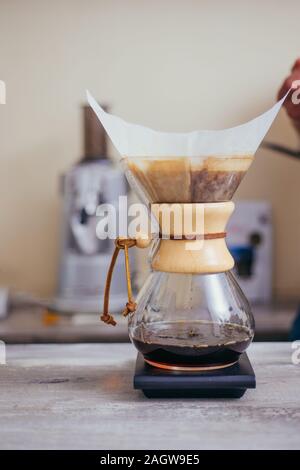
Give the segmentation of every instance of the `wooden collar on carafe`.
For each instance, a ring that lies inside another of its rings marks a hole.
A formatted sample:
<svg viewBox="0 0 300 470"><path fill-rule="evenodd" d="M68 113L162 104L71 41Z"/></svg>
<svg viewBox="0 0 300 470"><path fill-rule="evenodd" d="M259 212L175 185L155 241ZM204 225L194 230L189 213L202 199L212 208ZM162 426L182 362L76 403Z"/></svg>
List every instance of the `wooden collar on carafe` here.
<svg viewBox="0 0 300 470"><path fill-rule="evenodd" d="M228 220L234 208L234 204L230 201L218 203L199 203L181 204L182 212L178 211L176 224L174 218L170 216L170 210L171 204L156 204L151 206L151 212L159 226L160 235L161 241L151 260L151 266L154 271L160 271L174 273L199 274L204 274L224 272L233 268L234 261L226 245L225 237L226 235L225 228ZM196 219L196 214L201 216L199 220ZM177 234L180 228L183 234ZM181 222L181 228L179 222L177 227L177 221ZM169 216L169 226L167 222ZM190 220L187 219L187 213ZM188 224L185 223L188 220Z"/></svg>
<svg viewBox="0 0 300 470"><path fill-rule="evenodd" d="M150 205L150 211L159 225L159 233L156 237L163 240L184 240L188 241L199 240L211 240L225 238L226 234L225 227L229 218L233 211L235 204L231 201L225 202L203 203L156 203ZM200 229L195 230L196 226L197 215L202 217L202 223ZM175 216L171 217L171 213L176 214L176 221L180 223L180 228L181 232L177 233L175 226ZM192 223L192 230L185 227L185 219L187 216ZM167 227L164 226L164 222L167 223ZM176 213L179 208L180 212Z"/></svg>

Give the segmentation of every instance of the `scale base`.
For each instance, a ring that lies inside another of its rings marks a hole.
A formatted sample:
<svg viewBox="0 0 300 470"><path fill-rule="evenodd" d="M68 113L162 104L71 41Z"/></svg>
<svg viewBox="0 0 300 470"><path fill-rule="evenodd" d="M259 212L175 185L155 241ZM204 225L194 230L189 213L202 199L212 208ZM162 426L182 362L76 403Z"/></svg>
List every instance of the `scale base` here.
<svg viewBox="0 0 300 470"><path fill-rule="evenodd" d="M144 395L149 398L238 398L242 397L247 389L256 387L256 381L254 372L246 353L243 353L237 363L233 365L223 369L208 371L202 371L188 372L161 369L151 366L145 362L143 356L139 353L137 357L134 379L134 388L143 391Z"/></svg>

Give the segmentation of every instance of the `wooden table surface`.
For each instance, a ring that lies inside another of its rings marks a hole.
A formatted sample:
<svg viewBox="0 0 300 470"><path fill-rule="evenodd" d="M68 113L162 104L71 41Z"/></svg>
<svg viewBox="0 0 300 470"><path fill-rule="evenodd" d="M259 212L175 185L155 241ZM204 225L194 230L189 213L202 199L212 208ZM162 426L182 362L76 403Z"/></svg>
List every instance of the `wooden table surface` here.
<svg viewBox="0 0 300 470"><path fill-rule="evenodd" d="M130 344L23 345L7 346L7 365L0 365L0 449L7 449L300 449L300 365L293 365L291 358L293 350L290 343L253 343L249 349L249 355L257 376L257 389L248 391L240 400L218 399L162 399L148 400L141 392L133 390L132 381L136 352Z"/></svg>

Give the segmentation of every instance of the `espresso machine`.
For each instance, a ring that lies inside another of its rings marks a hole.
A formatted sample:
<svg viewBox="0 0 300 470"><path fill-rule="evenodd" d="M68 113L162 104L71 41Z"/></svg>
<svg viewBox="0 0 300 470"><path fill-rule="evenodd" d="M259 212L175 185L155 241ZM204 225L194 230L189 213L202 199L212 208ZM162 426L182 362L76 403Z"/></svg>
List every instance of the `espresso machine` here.
<svg viewBox="0 0 300 470"><path fill-rule="evenodd" d="M285 98L278 102L267 112L243 125L219 131L198 131L187 133L165 133L128 123L105 112L88 92L88 100L121 156L121 164L129 183L147 209L151 223L146 233L139 232L134 236L118 238L108 273L101 320L113 326L116 322L109 308L109 292L114 266L120 252L124 250L128 293L128 299L123 314L128 317L129 336L138 352L134 381L134 388L142 390L147 397L221 397L240 398L248 388L256 387L255 375L246 352L254 336L254 321L249 303L231 272L235 263L226 245L226 224L234 209L233 196L253 161L255 152L278 112ZM131 247L145 248L150 245L151 272L135 300L132 294L128 253Z"/></svg>
<svg viewBox="0 0 300 470"><path fill-rule="evenodd" d="M118 208L118 198L127 194L127 185L123 173L116 167L108 156L107 147L107 138L105 130L89 106L82 106L84 133L84 155L63 177L61 181L62 207L61 240L59 276L57 295L53 300L48 313L75 314L97 313L101 305L106 275L106 269L111 257L114 245L113 241L101 236L96 230L99 219L97 212L98 206L109 203ZM111 307L114 312L121 312L126 292L126 285L123 265L120 260L116 263L115 274L112 284ZM48 315L49 321L53 317Z"/></svg>

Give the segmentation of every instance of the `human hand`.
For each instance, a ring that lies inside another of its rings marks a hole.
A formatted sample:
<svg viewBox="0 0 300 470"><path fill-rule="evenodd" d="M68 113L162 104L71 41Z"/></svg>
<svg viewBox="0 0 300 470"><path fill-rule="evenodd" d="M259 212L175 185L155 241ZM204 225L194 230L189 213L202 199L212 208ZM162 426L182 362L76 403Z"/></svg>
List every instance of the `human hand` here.
<svg viewBox="0 0 300 470"><path fill-rule="evenodd" d="M281 99L288 91L293 85L293 82L298 80L300 83L300 58L298 58L292 67L290 75L285 79L278 93L278 99ZM287 98L284 103L284 107L285 107L288 115L292 120L296 128L300 131L300 104L294 104L292 101L292 92ZM300 98L299 93L298 94L298 98Z"/></svg>

